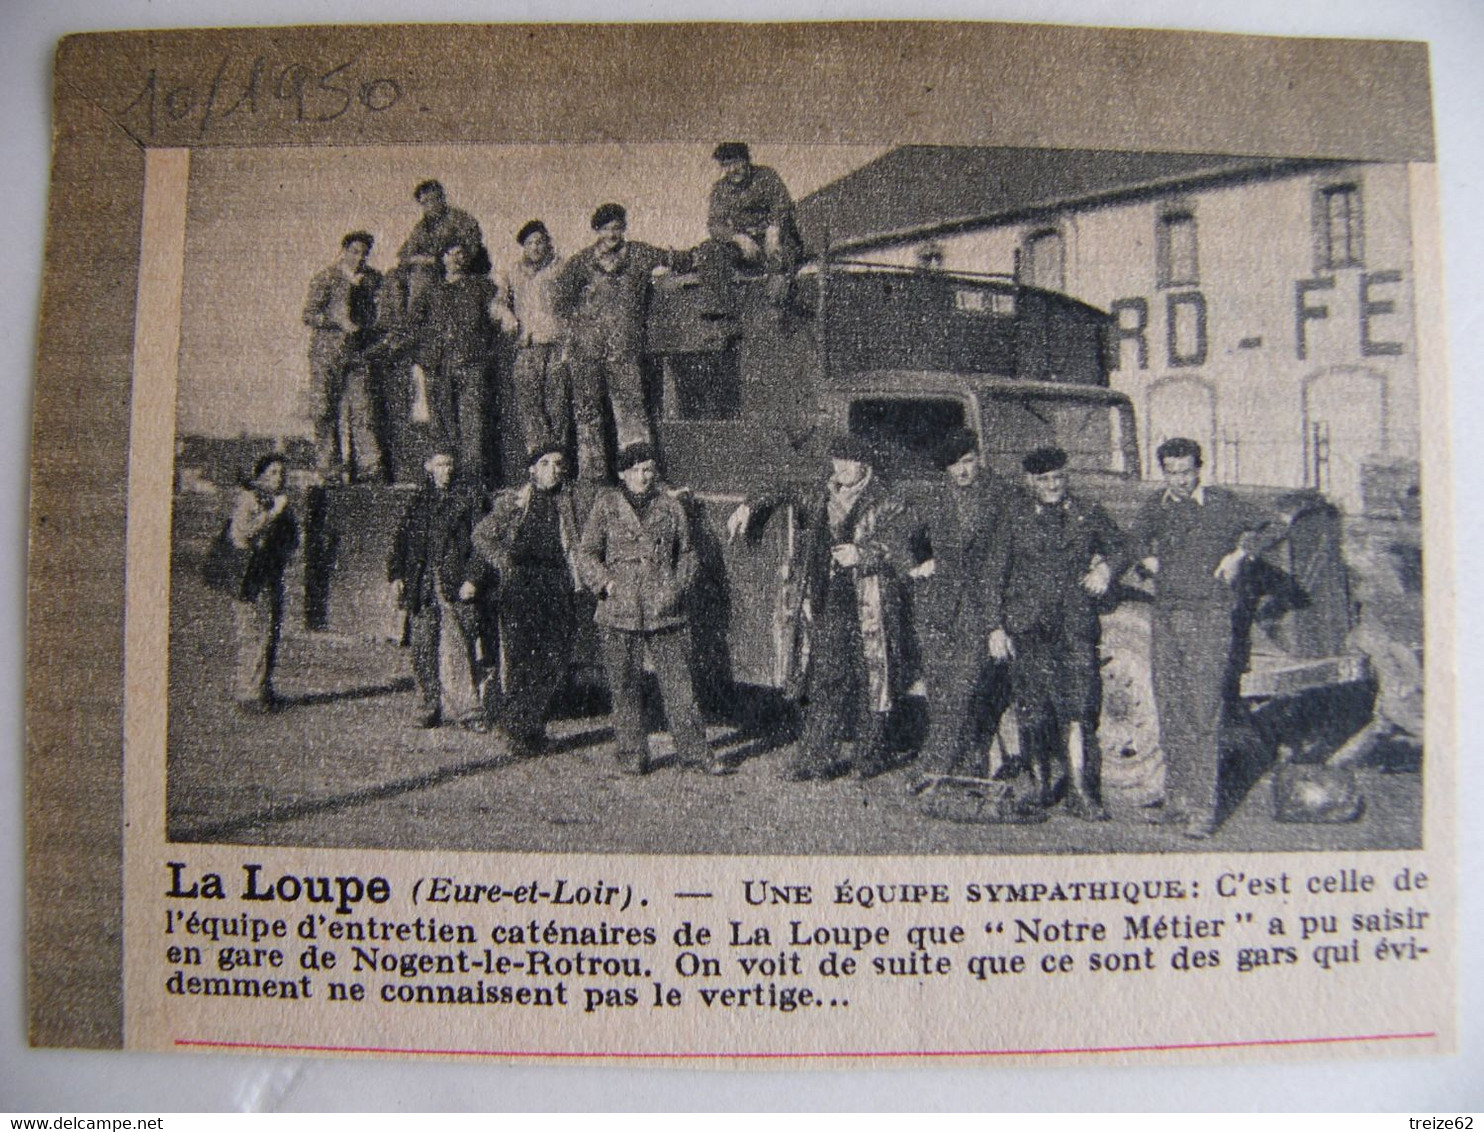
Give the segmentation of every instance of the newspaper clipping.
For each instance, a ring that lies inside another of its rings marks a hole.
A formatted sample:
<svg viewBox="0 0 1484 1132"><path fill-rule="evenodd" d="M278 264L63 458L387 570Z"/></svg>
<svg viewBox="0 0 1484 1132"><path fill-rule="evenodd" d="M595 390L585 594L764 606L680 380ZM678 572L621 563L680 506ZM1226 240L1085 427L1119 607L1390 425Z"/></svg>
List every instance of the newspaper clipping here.
<svg viewBox="0 0 1484 1132"><path fill-rule="evenodd" d="M36 407L28 690L31 1033L34 1044L357 1055L829 1064L846 1059L1092 1061L1441 1053L1454 1049L1455 909L1448 459L1438 224L1425 47L987 24L282 29L76 36L58 51L54 181Z"/></svg>

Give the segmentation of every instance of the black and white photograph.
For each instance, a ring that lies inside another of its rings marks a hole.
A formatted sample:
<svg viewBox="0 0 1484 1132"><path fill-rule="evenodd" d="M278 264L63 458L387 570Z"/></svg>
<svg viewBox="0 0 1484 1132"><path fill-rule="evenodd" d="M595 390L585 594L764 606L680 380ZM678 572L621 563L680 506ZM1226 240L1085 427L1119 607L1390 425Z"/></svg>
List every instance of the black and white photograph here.
<svg viewBox="0 0 1484 1132"><path fill-rule="evenodd" d="M1415 167L1399 162L1118 150L946 145L781 145L721 135L704 143L213 149L190 155L175 426L169 652L168 835L172 841L358 848L686 854L1077 854L1422 847L1422 564Z"/></svg>

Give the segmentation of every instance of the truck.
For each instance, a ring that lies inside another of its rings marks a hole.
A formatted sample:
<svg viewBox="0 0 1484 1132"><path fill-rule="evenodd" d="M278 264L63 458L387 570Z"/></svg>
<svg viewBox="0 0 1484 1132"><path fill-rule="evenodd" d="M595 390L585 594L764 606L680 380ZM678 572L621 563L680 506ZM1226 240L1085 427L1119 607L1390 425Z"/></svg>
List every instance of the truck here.
<svg viewBox="0 0 1484 1132"><path fill-rule="evenodd" d="M784 632L797 562L792 517L770 524L760 545L728 542L726 516L752 492L767 485L817 483L825 471L824 446L838 432L861 436L883 455L884 469L920 514L935 506L946 484L929 455L948 428L967 427L978 436L981 459L998 474L1018 481L1023 454L1050 443L1067 450L1073 490L1104 505L1126 527L1152 488L1142 483L1136 414L1129 396L1110 387L1109 314L1072 297L1023 284L1010 277L819 258L799 271L790 300L781 305L759 280L737 279L735 313L718 319L695 279L676 277L657 281L649 322L651 393L660 458L668 483L684 486L695 517L704 566L696 613L698 679L716 700L738 685L781 690L788 683L791 645ZM1363 700L1369 675L1365 657L1346 647L1353 616L1341 513L1316 492L1237 486L1233 489L1288 521L1288 536L1248 575L1261 593L1241 695L1263 710L1328 688ZM1150 591L1128 579L1107 602L1102 641L1104 704L1100 726L1105 794L1112 804L1146 804L1162 794L1163 767L1150 673ZM1279 742L1298 749L1309 739L1259 731L1260 760L1270 761ZM1268 711L1290 729L1303 713ZM1000 739L1013 748L1013 726Z"/></svg>
<svg viewBox="0 0 1484 1132"><path fill-rule="evenodd" d="M791 602L797 602L798 547L792 515L771 521L758 542L727 539L726 520L739 503L764 486L817 484L826 471L825 447L835 434L849 432L870 441L913 509L925 515L947 486L928 456L947 429L966 426L977 435L982 460L999 475L1017 479L1025 452L1052 443L1068 451L1073 491L1102 503L1125 527L1153 488L1143 482L1135 407L1110 381L1109 314L1077 299L1002 276L858 262L823 255L798 270L786 295L764 278L738 275L726 315L695 275L667 274L654 279L647 327L646 390L663 477L690 512L702 570L691 602L698 693L714 714L756 716L777 710L792 676ZM1317 492L1235 485L1233 489L1288 520L1288 536L1248 574L1261 592L1241 694L1276 726L1245 734L1261 768L1278 750L1332 749L1365 724L1371 675L1364 655L1347 646L1353 617L1344 516ZM401 489L317 488L306 501L305 598L310 627L329 629L387 624L385 586L377 585ZM1163 765L1150 673L1150 591L1126 578L1109 600L1103 622L1103 791L1110 804L1142 805L1162 794ZM1293 706L1333 692L1339 697L1316 712L1329 735L1314 736L1316 711ZM578 651L587 680L601 681L592 641ZM1371 526L1371 541L1382 548L1408 544ZM1420 584L1407 599L1416 609L1402 619L1420 628ZM1007 723L999 742L1013 749L1015 728Z"/></svg>

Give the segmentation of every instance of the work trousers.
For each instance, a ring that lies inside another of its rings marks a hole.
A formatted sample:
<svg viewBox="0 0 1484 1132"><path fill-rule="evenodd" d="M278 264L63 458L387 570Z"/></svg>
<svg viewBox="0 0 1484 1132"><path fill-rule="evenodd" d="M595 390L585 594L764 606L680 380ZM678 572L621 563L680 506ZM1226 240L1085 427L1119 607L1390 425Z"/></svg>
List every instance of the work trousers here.
<svg viewBox="0 0 1484 1132"><path fill-rule="evenodd" d="M234 699L241 704L268 704L274 697L272 680L281 634L284 594L282 584L264 584L255 601L233 601L238 652L234 679Z"/></svg>
<svg viewBox="0 0 1484 1132"><path fill-rule="evenodd" d="M610 688L613 720L617 738L617 753L620 764L633 770L648 767L648 740L642 698L644 659L647 653L661 693L666 717L680 764L703 766L711 760L703 723L696 703L690 667L689 628L683 627L652 632L639 632L602 628L602 647Z"/></svg>
<svg viewBox="0 0 1484 1132"><path fill-rule="evenodd" d="M555 701L565 685L577 627L577 613L572 579L565 565L550 567L513 566L508 573L501 590L501 629L504 651L504 688L495 718L498 725L516 740L531 742L541 739Z"/></svg>
<svg viewBox="0 0 1484 1132"><path fill-rule="evenodd" d="M870 675L863 647L855 589L842 575L836 575L824 599L822 615L816 617L810 651L810 669L806 679L803 731L791 770L802 775L828 774L843 764L842 743L855 739L854 765L868 767L885 756L885 738L888 713L873 710L870 693Z"/></svg>
<svg viewBox="0 0 1484 1132"><path fill-rule="evenodd" d="M358 360L348 363L341 351L310 349L311 374L315 396L314 430L317 464L321 473L338 474L344 470L354 479L371 479L382 475L383 453L378 434L381 423L375 399L376 390L374 376L369 366Z"/></svg>
<svg viewBox="0 0 1484 1132"><path fill-rule="evenodd" d="M421 692L424 710L429 713L439 712L444 719L456 721L475 717L481 712L476 682L475 647L478 631L478 611L472 603L446 601L440 597L427 602L410 617L409 633L414 671Z"/></svg>
<svg viewBox="0 0 1484 1132"><path fill-rule="evenodd" d="M930 654L925 658L928 699L929 728L919 762L922 773L941 775L965 774L982 778L988 774L988 748L999 728L1000 721L1011 700L1011 680L1006 666L988 657L983 641L965 641L964 646L946 655Z"/></svg>
<svg viewBox="0 0 1484 1132"><path fill-rule="evenodd" d="M1167 805L1196 817L1215 817L1219 798L1219 739L1223 716L1230 698L1234 695L1239 674L1234 672L1234 622L1231 610L1221 606L1168 607L1156 605L1153 618L1152 655L1153 684L1160 729L1160 743L1165 759Z"/></svg>
<svg viewBox="0 0 1484 1132"><path fill-rule="evenodd" d="M548 443L570 445L571 392L559 345L552 343L523 346L516 353L513 369L513 382L527 451Z"/></svg>
<svg viewBox="0 0 1484 1132"><path fill-rule="evenodd" d="M618 450L640 443L652 443L653 438L644 396L642 368L638 358L615 359L579 353L569 359L568 363L578 454L579 474L583 479L599 482L607 479L609 469L605 444L606 426L610 411Z"/></svg>
<svg viewBox="0 0 1484 1132"><path fill-rule="evenodd" d="M433 441L437 449L451 452L455 456L460 476L471 485L488 486L486 443L489 403L487 366L483 362L442 366L437 378L429 392Z"/></svg>

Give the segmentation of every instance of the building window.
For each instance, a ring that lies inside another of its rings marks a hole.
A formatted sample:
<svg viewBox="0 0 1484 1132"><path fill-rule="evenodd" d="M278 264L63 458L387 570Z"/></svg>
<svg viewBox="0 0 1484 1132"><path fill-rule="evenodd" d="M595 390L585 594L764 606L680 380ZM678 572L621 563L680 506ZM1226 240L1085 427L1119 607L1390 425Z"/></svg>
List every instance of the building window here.
<svg viewBox="0 0 1484 1132"><path fill-rule="evenodd" d="M1159 287L1191 286L1199 283L1199 273L1196 220L1192 213L1184 211L1166 214L1160 217L1157 230L1157 282Z"/></svg>
<svg viewBox="0 0 1484 1132"><path fill-rule="evenodd" d="M1350 183L1321 187L1315 199L1316 267L1320 271L1362 266L1364 262L1362 200L1359 184Z"/></svg>
<svg viewBox="0 0 1484 1132"><path fill-rule="evenodd" d="M1031 233L1025 240L1020 265L1020 278L1022 283L1047 290L1062 292L1065 288L1065 269L1063 236L1056 229L1043 229Z"/></svg>

